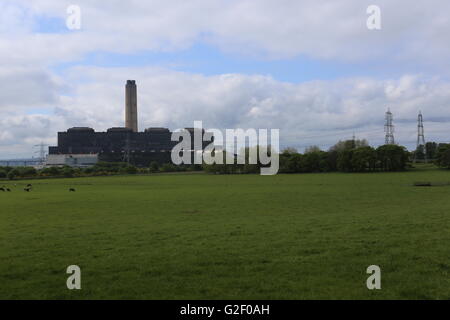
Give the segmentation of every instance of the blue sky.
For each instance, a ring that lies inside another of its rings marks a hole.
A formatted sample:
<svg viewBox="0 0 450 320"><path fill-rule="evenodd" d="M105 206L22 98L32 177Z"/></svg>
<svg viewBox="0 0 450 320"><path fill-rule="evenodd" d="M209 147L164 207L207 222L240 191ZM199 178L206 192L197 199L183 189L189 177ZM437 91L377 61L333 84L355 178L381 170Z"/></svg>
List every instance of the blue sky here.
<svg viewBox="0 0 450 320"><path fill-rule="evenodd" d="M139 52L132 54L123 54L100 51L92 52L75 61L61 64L51 67L56 72L62 73L66 69L73 66L95 66L108 68L123 67L155 66L164 67L184 72L197 73L205 75L216 75L229 73L248 74L246 75L257 74L269 75L280 81L295 83L318 80L330 80L348 77L372 77L379 78L400 76L404 71L402 66L393 67L384 65L375 61L368 63L345 63L337 61L328 61L301 56L287 59L274 59L252 58L223 52L214 46L203 43L197 43L186 49L174 52Z"/></svg>

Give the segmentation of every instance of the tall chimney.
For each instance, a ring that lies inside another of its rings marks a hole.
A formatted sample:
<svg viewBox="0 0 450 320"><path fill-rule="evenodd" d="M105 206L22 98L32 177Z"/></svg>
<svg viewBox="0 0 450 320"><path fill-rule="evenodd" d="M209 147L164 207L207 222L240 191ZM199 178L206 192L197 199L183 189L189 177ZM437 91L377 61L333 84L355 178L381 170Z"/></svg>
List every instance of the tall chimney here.
<svg viewBox="0 0 450 320"><path fill-rule="evenodd" d="M126 106L125 111L125 127L133 130L133 132L138 132L137 106L137 89L136 85L135 80L127 80L126 88L125 93L125 102Z"/></svg>

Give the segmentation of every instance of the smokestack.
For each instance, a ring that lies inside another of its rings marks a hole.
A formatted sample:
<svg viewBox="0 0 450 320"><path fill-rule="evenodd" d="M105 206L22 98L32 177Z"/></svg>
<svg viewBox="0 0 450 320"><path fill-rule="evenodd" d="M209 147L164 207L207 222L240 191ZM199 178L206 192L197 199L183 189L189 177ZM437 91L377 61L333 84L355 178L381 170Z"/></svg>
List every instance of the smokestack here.
<svg viewBox="0 0 450 320"><path fill-rule="evenodd" d="M133 130L133 132L138 132L137 106L137 89L136 85L135 80L127 80L126 88L125 93L125 102L126 106L125 111L125 127Z"/></svg>

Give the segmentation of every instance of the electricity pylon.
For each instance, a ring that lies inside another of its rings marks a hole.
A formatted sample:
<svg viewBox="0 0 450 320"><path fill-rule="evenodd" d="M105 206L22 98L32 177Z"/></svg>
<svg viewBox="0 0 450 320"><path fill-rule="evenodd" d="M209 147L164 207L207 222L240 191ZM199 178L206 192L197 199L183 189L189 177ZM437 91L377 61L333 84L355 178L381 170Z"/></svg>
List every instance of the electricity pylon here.
<svg viewBox="0 0 450 320"><path fill-rule="evenodd" d="M418 152L422 149L424 154L424 159L426 163L427 161L427 156L425 139L424 134L423 117L421 112L420 110L418 117L418 134L417 141L416 150L414 154L414 164L417 160L417 156ZM423 146L422 148L420 147Z"/></svg>
<svg viewBox="0 0 450 320"><path fill-rule="evenodd" d="M385 120L386 120L385 125L385 134L386 132L385 140L385 144L387 145L391 145L395 144L394 135L393 115L392 114L389 109L388 110L386 113Z"/></svg>

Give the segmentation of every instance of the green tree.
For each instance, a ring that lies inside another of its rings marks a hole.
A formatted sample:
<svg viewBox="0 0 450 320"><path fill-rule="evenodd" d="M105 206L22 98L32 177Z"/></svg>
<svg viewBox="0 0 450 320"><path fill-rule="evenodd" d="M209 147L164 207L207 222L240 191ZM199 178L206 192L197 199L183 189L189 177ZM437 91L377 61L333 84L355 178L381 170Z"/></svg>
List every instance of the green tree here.
<svg viewBox="0 0 450 320"><path fill-rule="evenodd" d="M23 167L19 169L20 175L20 176L25 177L32 177L36 175L37 175L37 170L35 168L31 167Z"/></svg>
<svg viewBox="0 0 450 320"><path fill-rule="evenodd" d="M353 153L353 149L345 149L338 152L337 163L337 168L339 171L348 172L352 172L353 170L352 161Z"/></svg>
<svg viewBox="0 0 450 320"><path fill-rule="evenodd" d="M356 140L350 139L352 140L348 140L340 141L330 148L329 151L338 151L338 152L346 150L351 150L356 148L368 146L369 145L367 140L365 139L354 139Z"/></svg>
<svg viewBox="0 0 450 320"><path fill-rule="evenodd" d="M377 159L377 155L375 149L369 146L361 147L354 150L352 156L351 160L351 164L353 171L362 172L367 171L371 171L375 169Z"/></svg>
<svg viewBox="0 0 450 320"><path fill-rule="evenodd" d="M128 165L125 167L123 167L121 171L128 174L136 174L138 172L137 167L136 167L132 165Z"/></svg>
<svg viewBox="0 0 450 320"><path fill-rule="evenodd" d="M91 167L87 167L82 170L83 173L89 175L93 173L94 171L94 167L90 166Z"/></svg>
<svg viewBox="0 0 450 320"><path fill-rule="evenodd" d="M152 161L149 166L150 172L158 172L159 170L159 166L158 162L154 161Z"/></svg>
<svg viewBox="0 0 450 320"><path fill-rule="evenodd" d="M306 147L305 150L304 154L312 153L316 152L320 152L321 151L320 147L319 147L316 145L311 145L313 146Z"/></svg>
<svg viewBox="0 0 450 320"><path fill-rule="evenodd" d="M329 169L329 171L336 171L338 170L338 166L337 161L338 163L338 158L339 152L335 150L331 150L327 152L327 161Z"/></svg>
<svg viewBox="0 0 450 320"><path fill-rule="evenodd" d="M20 175L20 173L17 169L13 169L8 172L7 177L9 180L13 180Z"/></svg>
<svg viewBox="0 0 450 320"><path fill-rule="evenodd" d="M48 169L48 173L53 176L56 176L60 175L60 169L58 167L54 166L53 166L49 168Z"/></svg>
<svg viewBox="0 0 450 320"><path fill-rule="evenodd" d="M66 166L62 168L61 172L63 176L69 178L73 177L74 173L74 169L73 168L69 166Z"/></svg>
<svg viewBox="0 0 450 320"><path fill-rule="evenodd" d="M437 149L436 160L436 164L440 167L450 169L450 144L439 144L438 148Z"/></svg>
<svg viewBox="0 0 450 320"><path fill-rule="evenodd" d="M380 165L380 169L384 171L400 171L405 170L408 159L408 153L405 148L400 146L394 145L382 145L376 149L377 157L378 161Z"/></svg>
<svg viewBox="0 0 450 320"><path fill-rule="evenodd" d="M178 171L177 167L173 164L169 163L166 163L161 166L161 171L164 172L174 172Z"/></svg>
<svg viewBox="0 0 450 320"><path fill-rule="evenodd" d="M279 172L282 173L297 173L301 172L301 169L302 155L298 153L295 149L286 149L280 154L279 158L280 164L280 168Z"/></svg>
<svg viewBox="0 0 450 320"><path fill-rule="evenodd" d="M423 145L419 145L413 153L413 157L417 160L424 160L425 158L425 146Z"/></svg>
<svg viewBox="0 0 450 320"><path fill-rule="evenodd" d="M313 151L315 152L310 152L303 155L300 159L300 163L301 171L304 172L324 172L329 171L329 167L327 153L323 151Z"/></svg>
<svg viewBox="0 0 450 320"><path fill-rule="evenodd" d="M427 159L430 160L432 160L436 159L437 155L438 148L438 144L435 142L427 142L425 146Z"/></svg>

